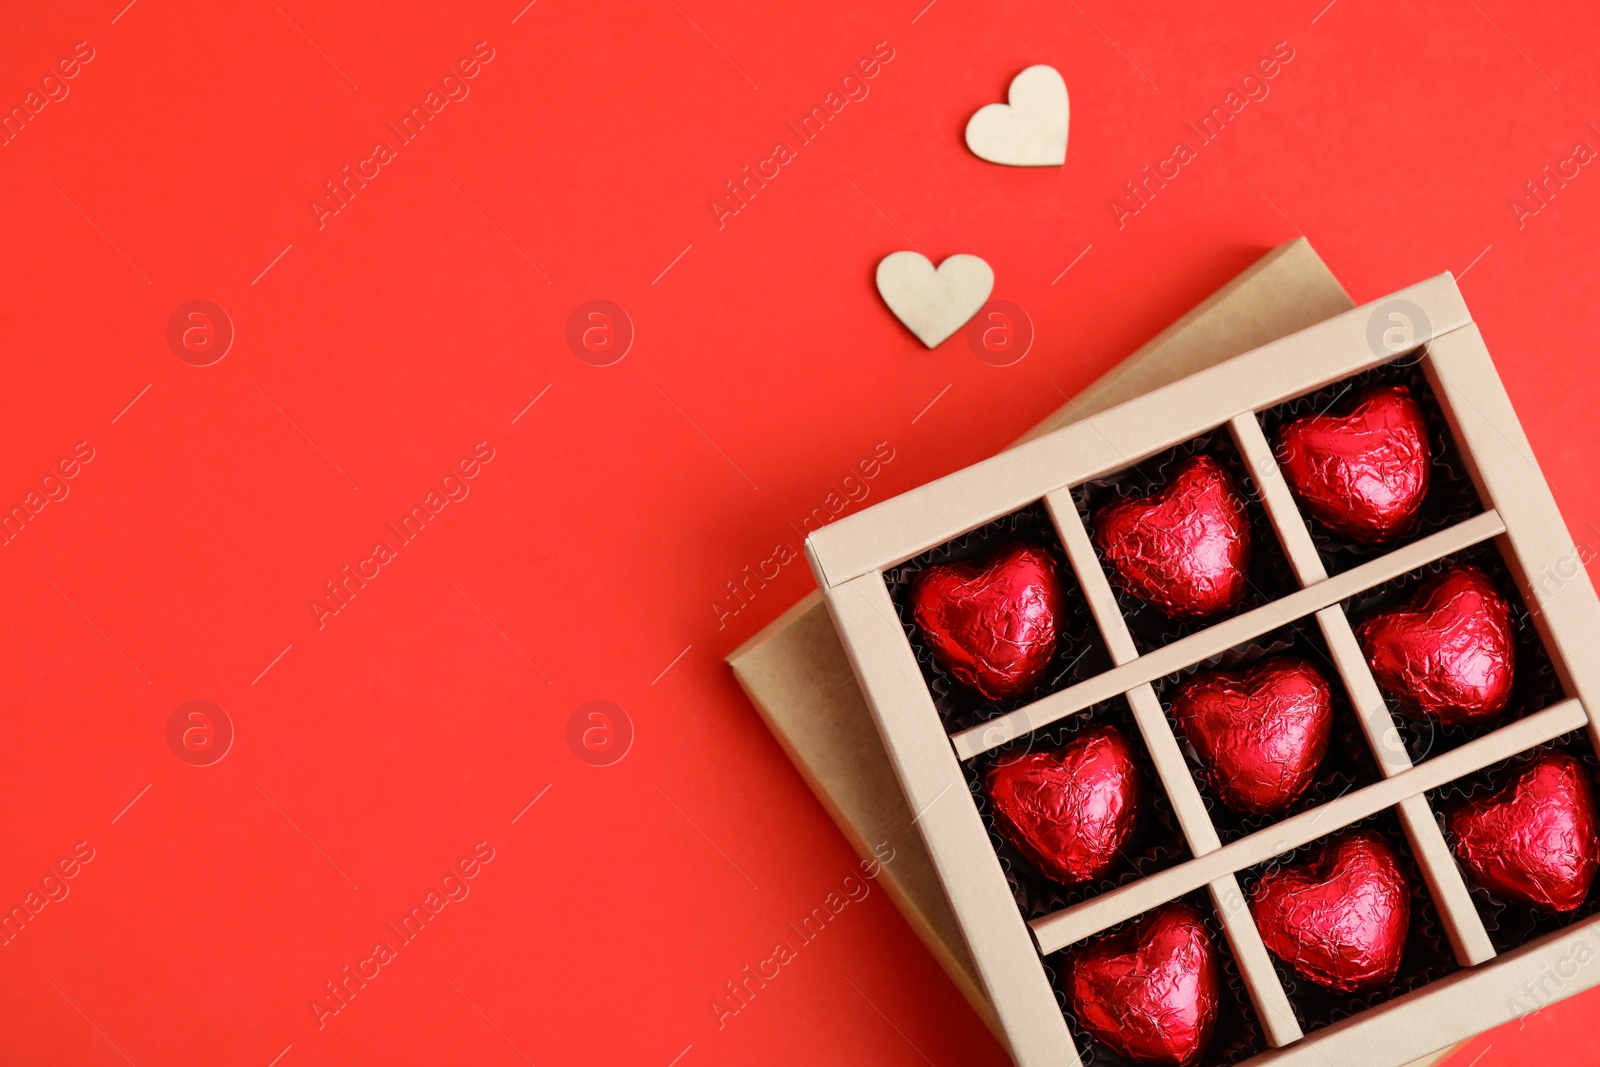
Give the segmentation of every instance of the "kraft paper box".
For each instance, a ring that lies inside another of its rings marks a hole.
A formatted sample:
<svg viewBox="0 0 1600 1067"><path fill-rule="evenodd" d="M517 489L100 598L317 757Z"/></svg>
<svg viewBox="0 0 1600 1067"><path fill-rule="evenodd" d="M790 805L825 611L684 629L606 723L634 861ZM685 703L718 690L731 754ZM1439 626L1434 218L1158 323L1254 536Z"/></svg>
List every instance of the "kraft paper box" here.
<svg viewBox="0 0 1600 1067"><path fill-rule="evenodd" d="M727 662L795 765L859 855L870 859L875 844L891 840L897 850L897 859L878 878L912 926L985 1022L1004 1041L945 897L819 594L813 592L729 655ZM1303 237L1270 252L1023 437L1022 442L1352 308L1354 304Z"/></svg>
<svg viewBox="0 0 1600 1067"><path fill-rule="evenodd" d="M998 1027L1021 1067L1077 1067L1093 1043L1055 987L1077 948L1180 899L1201 912L1223 961L1224 1010L1215 1062L1256 1065L1400 1064L1533 1010L1525 992L1539 975L1561 975L1548 1000L1600 983L1600 970L1573 967L1600 937L1600 890L1562 914L1521 906L1471 882L1453 853L1440 816L1459 799L1482 794L1531 755L1558 752L1600 769L1600 604L1538 467L1485 344L1453 279L1446 273L1252 350L820 528L806 540L807 558ZM1168 716L1174 685L1197 669L1222 662L1243 664L1297 645L1317 655L1332 683L1344 770L1318 782L1281 816L1241 820L1220 803ZM1100 883L1068 889L1041 876L998 833L983 797L984 774L1016 753L1107 721L1121 726L1154 793L1142 837ZM1201 454L1228 470L1252 525L1248 596L1228 613L1198 622L1167 621L1115 587L1089 531L1100 501L1161 484L1179 458ZM945 676L909 619L908 592L926 567L1021 542L1043 546L1061 568L1068 643L1048 684L1004 702L972 700ZM1386 839L1408 884L1410 924L1398 972L1378 990L1331 994L1269 955L1248 902L1251 887L1277 864L1300 862L1321 843L1354 828ZM1307 519L1268 440L1291 420L1330 410L1354 390L1403 387L1428 416L1430 488L1414 525L1376 546L1352 542ZM1475 568L1505 596L1517 672L1507 705L1491 719L1449 726L1407 715L1378 685L1352 624L1402 604L1434 576L1461 565Z"/></svg>

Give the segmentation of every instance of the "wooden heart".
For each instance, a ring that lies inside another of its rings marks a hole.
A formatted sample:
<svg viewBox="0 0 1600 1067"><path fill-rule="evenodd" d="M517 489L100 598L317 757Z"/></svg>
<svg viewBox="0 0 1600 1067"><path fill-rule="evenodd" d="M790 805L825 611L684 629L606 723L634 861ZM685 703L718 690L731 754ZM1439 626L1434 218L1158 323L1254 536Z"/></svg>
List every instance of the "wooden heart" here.
<svg viewBox="0 0 1600 1067"><path fill-rule="evenodd" d="M961 254L950 256L936 270L926 257L916 252L901 251L890 254L879 263L876 274L877 289L892 312L929 348L935 348L969 321L984 306L994 285L993 271L985 261L976 256Z"/></svg>
<svg viewBox="0 0 1600 1067"><path fill-rule="evenodd" d="M1013 166L1058 166L1064 164L1068 137L1069 107L1067 88L1061 74L1049 65L1036 65L1023 70L1010 84L1007 104L989 104L974 113L967 124L965 136L968 147L978 157L994 163Z"/></svg>

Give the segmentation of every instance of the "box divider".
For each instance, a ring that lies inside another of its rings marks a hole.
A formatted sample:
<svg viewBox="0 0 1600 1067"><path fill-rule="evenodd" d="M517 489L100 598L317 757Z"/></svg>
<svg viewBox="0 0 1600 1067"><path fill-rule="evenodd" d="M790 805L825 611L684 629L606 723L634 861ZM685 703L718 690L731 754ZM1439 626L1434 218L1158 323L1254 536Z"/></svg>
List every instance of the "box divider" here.
<svg viewBox="0 0 1600 1067"><path fill-rule="evenodd" d="M1235 878L1231 872L1207 884L1209 895L1270 1046L1281 1047L1301 1039L1303 1032Z"/></svg>
<svg viewBox="0 0 1600 1067"><path fill-rule="evenodd" d="M826 603L839 631L861 638L844 644L902 788L970 950L982 984L1011 1043L1017 1067L1081 1067L1063 1014L1009 888L985 825L940 726L937 710L880 573L872 572L825 592Z"/></svg>
<svg viewBox="0 0 1600 1067"><path fill-rule="evenodd" d="M1255 414L1246 413L1231 420L1229 426L1235 446L1251 473L1261 500L1293 572L1302 587L1313 585L1327 578L1327 572L1308 529Z"/></svg>
<svg viewBox="0 0 1600 1067"><path fill-rule="evenodd" d="M1494 958L1496 951L1449 846L1425 796L1420 794L1406 798L1397 807L1400 821L1416 862L1438 910L1455 957L1460 966L1473 966Z"/></svg>
<svg viewBox="0 0 1600 1067"><path fill-rule="evenodd" d="M1044 501L1102 637L1105 641L1114 664L1121 665L1138 658L1138 652L1117 600L1073 498L1072 489L1058 489L1046 495Z"/></svg>
<svg viewBox="0 0 1600 1067"><path fill-rule="evenodd" d="M1198 855L1220 848L1220 841L1171 726L1150 684L1133 687L1126 695L1136 723L1173 809L1191 854ZM1044 501L1115 664L1127 663L1139 657L1135 644L1069 490L1059 490L1047 495Z"/></svg>
<svg viewBox="0 0 1600 1067"><path fill-rule="evenodd" d="M1369 746L1384 776L1389 777L1411 768L1412 763L1386 702L1367 664L1351 625L1341 606L1335 605L1317 612L1316 618L1325 643L1343 683L1352 708L1356 714Z"/></svg>
<svg viewBox="0 0 1600 1067"><path fill-rule="evenodd" d="M1584 725L1588 717L1579 701L1570 698L1394 776L1346 794L1316 808L1299 813L1213 851L1029 923L1042 952L1049 953L1197 889L1223 876L1255 865L1434 788L1488 766Z"/></svg>
<svg viewBox="0 0 1600 1067"><path fill-rule="evenodd" d="M1348 597L1503 532L1504 526L1496 512L1487 511L1331 578L1201 630L1014 711L950 736L958 758L967 760L1088 707L1110 699L1332 605Z"/></svg>
<svg viewBox="0 0 1600 1067"><path fill-rule="evenodd" d="M1134 688L1126 695L1134 717L1186 840L1191 854L1198 856L1217 850L1221 843L1195 781L1168 719L1151 685L1145 684Z"/></svg>
<svg viewBox="0 0 1600 1067"><path fill-rule="evenodd" d="M1590 709L1600 707L1600 643L1593 638L1600 629L1600 609L1585 565L1600 549L1595 541L1586 542L1587 556L1575 545L1540 469L1477 328L1470 325L1429 345L1424 368L1486 508L1504 507L1507 520L1502 553L1532 614L1535 627L1550 654L1566 693L1582 700ZM1590 720L1590 742L1600 749L1600 725ZM1600 530L1590 529L1600 539Z"/></svg>

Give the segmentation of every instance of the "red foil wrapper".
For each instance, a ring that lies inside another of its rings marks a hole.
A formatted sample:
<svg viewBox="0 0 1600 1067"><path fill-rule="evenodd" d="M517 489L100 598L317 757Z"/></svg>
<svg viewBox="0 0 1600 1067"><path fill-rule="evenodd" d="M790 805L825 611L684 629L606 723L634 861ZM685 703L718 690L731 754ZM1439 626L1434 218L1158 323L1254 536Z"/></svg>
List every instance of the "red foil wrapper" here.
<svg viewBox="0 0 1600 1067"><path fill-rule="evenodd" d="M1094 542L1111 568L1111 577L1119 586L1173 618L1200 618L1217 615L1237 605L1245 596L1251 545L1247 510L1226 470L1214 458L1201 454L1179 464L1165 488L1142 499L1124 498L1103 506L1094 517Z"/></svg>
<svg viewBox="0 0 1600 1067"><path fill-rule="evenodd" d="M1448 725L1463 725L1487 721L1501 714L1510 698L1514 679L1515 649L1509 605L1490 578L1478 568L1463 565L1450 567L1421 588L1404 608L1368 617L1355 630L1378 684L1406 709L1433 717Z"/></svg>
<svg viewBox="0 0 1600 1067"><path fill-rule="evenodd" d="M1311 663L1297 656L1278 656L1241 671L1207 671L1196 674L1179 688L1172 702L1172 717L1203 761L1205 777L1223 802L1233 810L1253 815L1278 814L1294 802L1311 784L1328 748L1333 716L1331 686Z"/></svg>
<svg viewBox="0 0 1600 1067"><path fill-rule="evenodd" d="M1426 418L1421 407L1404 386L1375 386L1360 392L1340 415L1311 415L1288 424L1278 434L1275 451L1285 478L1307 512L1331 531L1361 543L1385 542L1411 529L1429 488L1432 455Z"/></svg>
<svg viewBox="0 0 1600 1067"><path fill-rule="evenodd" d="M1030 690L1044 674L1055 655L1062 598L1055 559L1041 548L1021 545L1003 551L983 564L959 563L928 567L915 582L911 598L912 617L940 662L953 676L992 701L1017 696Z"/></svg>
<svg viewBox="0 0 1600 1067"><path fill-rule="evenodd" d="M1187 904L1166 905L1149 914L1131 931L1105 937L1072 954L1067 992L1077 1021L1097 1040L1134 1063L1190 1067L1203 1057L1212 1039L1222 994L1219 961L1200 914Z"/></svg>
<svg viewBox="0 0 1600 1067"><path fill-rule="evenodd" d="M1143 799L1140 777L1129 741L1111 725L1084 728L1058 751L1028 753L994 766L987 774L986 791L999 832L1043 874L1071 886L1098 880L1114 866L1121 850L1135 831Z"/></svg>
<svg viewBox="0 0 1600 1067"><path fill-rule="evenodd" d="M1348 833L1327 843L1310 862L1267 872L1252 889L1252 911L1266 947L1301 975L1337 992L1354 993L1381 987L1393 980L1400 967L1410 916L1410 891L1393 852L1382 836L1374 832Z"/></svg>
<svg viewBox="0 0 1600 1067"><path fill-rule="evenodd" d="M1500 790L1483 799L1468 799L1447 812L1446 823L1455 840L1455 853L1480 885L1501 898L1551 912L1575 911L1587 899L1600 859L1600 848L1597 844L1595 806L1589 776L1579 759L1563 753L1550 753L1534 759Z"/></svg>

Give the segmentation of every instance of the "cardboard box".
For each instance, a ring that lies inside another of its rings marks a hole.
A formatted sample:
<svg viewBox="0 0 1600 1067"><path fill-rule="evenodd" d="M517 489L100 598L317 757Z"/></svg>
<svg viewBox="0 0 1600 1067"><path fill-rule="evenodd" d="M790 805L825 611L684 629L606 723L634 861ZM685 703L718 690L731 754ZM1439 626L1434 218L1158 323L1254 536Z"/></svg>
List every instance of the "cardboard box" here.
<svg viewBox="0 0 1600 1067"><path fill-rule="evenodd" d="M1600 916L1586 916L1517 945L1497 945L1450 852L1427 795L1523 752L1582 730L1590 754L1598 731L1588 711L1600 697L1600 609L1579 558L1454 280L1442 275L1220 364L829 525L807 539L807 556L1003 1034L1020 1065L1077 1065L1079 1056L1043 959L1171 900L1207 894L1258 1021L1252 1064L1401 1063L1516 1017L1525 985L1600 940ZM1042 504L1109 656L1109 665L1025 705L947 732L884 573L992 522ZM1185 669L1292 624L1315 629L1334 667L1377 769L1378 779L1232 840L1222 840L1154 687ZM963 766L1071 716L1125 703L1172 812L1187 858L1044 914L1022 915ZM1256 547L1281 553L1293 581L1233 616L1151 644L1137 642L1088 535L1075 491L1207 435L1234 451L1274 535ZM1436 910L1445 978L1415 981L1410 992L1301 1029L1307 1000L1293 1001L1256 928L1237 879L1257 866L1358 822L1382 815L1427 887L1420 906ZM1474 506L1388 551L1350 562L1321 549L1277 467L1261 421L1281 405L1403 358L1422 367ZM1501 569L1520 598L1537 653L1547 657L1558 696L1519 710L1519 717L1443 752L1414 751L1367 668L1351 629L1349 602L1463 554ZM1562 967L1557 997L1600 983L1600 970Z"/></svg>
<svg viewBox="0 0 1600 1067"><path fill-rule="evenodd" d="M1001 1036L953 916L826 611L819 593L813 592L729 655L728 661L741 685L830 815L863 859L873 857L873 846L887 840L896 848L896 859L878 879L978 1014ZM1304 237L1275 248L1024 436L1018 444L1355 307Z"/></svg>

